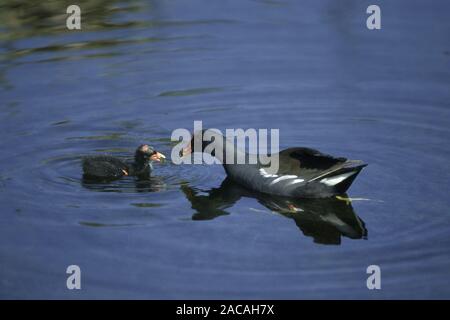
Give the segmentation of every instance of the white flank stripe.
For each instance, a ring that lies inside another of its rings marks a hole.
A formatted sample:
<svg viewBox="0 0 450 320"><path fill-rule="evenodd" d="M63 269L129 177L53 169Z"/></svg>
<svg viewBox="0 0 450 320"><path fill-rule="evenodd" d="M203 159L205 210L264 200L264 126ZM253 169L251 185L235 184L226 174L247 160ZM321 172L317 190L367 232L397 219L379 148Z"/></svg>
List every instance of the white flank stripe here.
<svg viewBox="0 0 450 320"><path fill-rule="evenodd" d="M297 179L296 179L286 185L291 185L300 183L304 182L304 179L299 179L301 178Z"/></svg>
<svg viewBox="0 0 450 320"><path fill-rule="evenodd" d="M289 179L294 179L298 177L295 175L283 175L285 176L281 176L277 178L272 181L271 181L270 185L272 185L284 180Z"/></svg>
<svg viewBox="0 0 450 320"><path fill-rule="evenodd" d="M278 177L278 175L272 174L267 173L262 167L261 169L259 169L261 175L266 178L271 178L276 177L274 178Z"/></svg>
<svg viewBox="0 0 450 320"><path fill-rule="evenodd" d="M320 182L325 184L329 186L333 186L343 181L357 172L354 171L352 172L351 172L328 178L323 178L325 179L320 180Z"/></svg>

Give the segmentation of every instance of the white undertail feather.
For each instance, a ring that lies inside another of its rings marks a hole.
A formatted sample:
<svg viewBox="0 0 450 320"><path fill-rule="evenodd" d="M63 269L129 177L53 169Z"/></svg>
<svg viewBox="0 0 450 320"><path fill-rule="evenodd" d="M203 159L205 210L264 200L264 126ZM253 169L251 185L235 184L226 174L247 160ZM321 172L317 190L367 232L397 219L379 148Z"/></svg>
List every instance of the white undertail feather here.
<svg viewBox="0 0 450 320"><path fill-rule="evenodd" d="M329 186L334 186L340 183L351 176L357 173L357 171L351 171L353 172L348 172L343 174L327 178L321 179L320 182L325 184Z"/></svg>

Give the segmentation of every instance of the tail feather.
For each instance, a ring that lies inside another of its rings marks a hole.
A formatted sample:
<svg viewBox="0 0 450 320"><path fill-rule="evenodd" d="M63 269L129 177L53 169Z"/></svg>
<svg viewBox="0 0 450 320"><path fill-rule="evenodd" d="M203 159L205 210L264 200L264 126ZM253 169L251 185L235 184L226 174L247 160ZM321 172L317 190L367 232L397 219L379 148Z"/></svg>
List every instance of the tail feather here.
<svg viewBox="0 0 450 320"><path fill-rule="evenodd" d="M314 179L331 187L333 187L336 193L345 193L362 169L368 165L358 160L350 160L345 162L341 167L327 173L319 177Z"/></svg>

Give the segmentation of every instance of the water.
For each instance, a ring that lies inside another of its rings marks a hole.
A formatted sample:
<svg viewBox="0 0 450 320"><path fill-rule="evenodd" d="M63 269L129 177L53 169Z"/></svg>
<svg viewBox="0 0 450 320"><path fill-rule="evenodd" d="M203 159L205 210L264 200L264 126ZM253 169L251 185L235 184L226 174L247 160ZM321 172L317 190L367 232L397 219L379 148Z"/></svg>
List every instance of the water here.
<svg viewBox="0 0 450 320"><path fill-rule="evenodd" d="M382 31L369 31L365 26L367 1L179 1L78 1L82 9L82 31L65 30L65 6L59 0L20 6L14 1L2 1L0 12L0 126L1 130L0 181L0 298L450 298L449 142L450 132L450 26L448 1L381 1ZM369 165L350 188L351 205L342 200L292 201L255 195L228 182L221 166L177 166L167 162L155 165L154 177L147 183L128 178L105 185L86 185L81 181L80 157L105 152L127 158L140 143L148 143L164 153L171 154L170 133L177 128L192 129L194 120L202 120L205 127L228 128L280 128L280 147L309 146L334 155L365 160ZM66 268L73 263L82 269L82 290L66 290ZM382 290L366 289L366 267L379 264L382 274ZM294 214L292 206L304 210Z"/></svg>

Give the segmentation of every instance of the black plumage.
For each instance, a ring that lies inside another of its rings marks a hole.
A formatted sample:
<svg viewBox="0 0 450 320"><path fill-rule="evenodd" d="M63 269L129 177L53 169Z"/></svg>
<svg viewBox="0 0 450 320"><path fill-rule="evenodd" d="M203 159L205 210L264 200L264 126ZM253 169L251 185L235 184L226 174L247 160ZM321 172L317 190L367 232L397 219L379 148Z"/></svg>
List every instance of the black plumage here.
<svg viewBox="0 0 450 320"><path fill-rule="evenodd" d="M109 180L117 179L126 176L135 176L144 177L150 175L152 168L151 161L160 161L160 159L165 157L160 153L156 151L151 147L147 145L141 145L136 150L133 162L127 162L115 157L107 155L93 156L85 157L82 162L83 176L86 179Z"/></svg>

